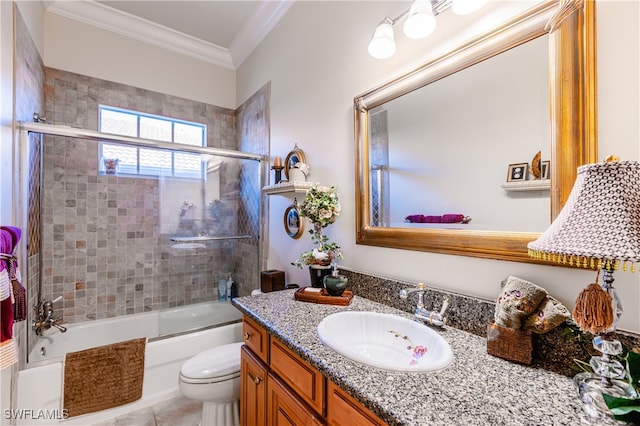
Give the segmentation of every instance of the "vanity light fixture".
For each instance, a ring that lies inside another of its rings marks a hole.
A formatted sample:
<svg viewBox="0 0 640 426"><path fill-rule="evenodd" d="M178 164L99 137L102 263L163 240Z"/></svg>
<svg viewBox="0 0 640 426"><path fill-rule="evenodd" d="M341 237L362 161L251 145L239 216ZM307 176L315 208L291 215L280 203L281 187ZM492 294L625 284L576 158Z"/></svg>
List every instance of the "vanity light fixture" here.
<svg viewBox="0 0 640 426"><path fill-rule="evenodd" d="M585 165L578 168L578 176L565 206L551 225L538 239L528 244L529 254L535 258L559 264L603 271L603 284L590 284L579 296L573 314L574 319L581 329L594 334L593 345L603 356L593 356L590 362L593 372L578 373L574 378L587 413L595 418L609 412L601 393L624 398L635 397L632 387L624 381L625 367L614 358L622 352L622 344L612 336L622 312L622 307L613 285L613 273L619 269L634 272L640 260L640 163L636 161L618 161L616 157L605 162Z"/></svg>
<svg viewBox="0 0 640 426"><path fill-rule="evenodd" d="M415 0L411 6L404 24L403 30L406 36L412 39L421 39L431 34L437 25L430 0Z"/></svg>
<svg viewBox="0 0 640 426"><path fill-rule="evenodd" d="M414 39L421 39L426 37L434 31L437 25L436 16L450 7L455 14L460 15L469 14L478 10L486 3L486 0L414 0L410 8L394 19L387 17L384 18L377 27L368 47L368 50L371 56L377 59L386 59L390 57L395 53L396 49L393 26L400 20L405 19L403 30L404 34L409 38Z"/></svg>
<svg viewBox="0 0 640 426"><path fill-rule="evenodd" d="M387 17L380 23L376 29L373 37L368 47L368 50L371 56L377 59L386 59L392 56L396 50L393 27L394 21Z"/></svg>
<svg viewBox="0 0 640 426"><path fill-rule="evenodd" d="M453 0L451 6L452 12L458 15L465 15L470 14L480 9L486 4L486 0Z"/></svg>

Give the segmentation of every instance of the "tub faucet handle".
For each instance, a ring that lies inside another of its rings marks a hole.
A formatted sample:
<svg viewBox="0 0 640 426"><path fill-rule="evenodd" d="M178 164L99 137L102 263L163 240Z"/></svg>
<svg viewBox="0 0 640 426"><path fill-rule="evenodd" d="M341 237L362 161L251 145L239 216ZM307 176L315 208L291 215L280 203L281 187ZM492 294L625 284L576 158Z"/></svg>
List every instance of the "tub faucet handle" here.
<svg viewBox="0 0 640 426"><path fill-rule="evenodd" d="M57 324L57 321L62 320L62 317L59 318L51 321L50 326L52 326L58 329L61 333L65 333L67 330L67 328L61 325Z"/></svg>
<svg viewBox="0 0 640 426"><path fill-rule="evenodd" d="M37 305L34 306L34 311L35 317L32 323L32 330L39 336L43 335L44 331L52 327L52 326L58 328L62 333L67 331L66 327L57 324L58 321L62 321L62 316L54 319L54 311L53 304L63 299L64 297L60 296L55 299L50 301L42 301Z"/></svg>

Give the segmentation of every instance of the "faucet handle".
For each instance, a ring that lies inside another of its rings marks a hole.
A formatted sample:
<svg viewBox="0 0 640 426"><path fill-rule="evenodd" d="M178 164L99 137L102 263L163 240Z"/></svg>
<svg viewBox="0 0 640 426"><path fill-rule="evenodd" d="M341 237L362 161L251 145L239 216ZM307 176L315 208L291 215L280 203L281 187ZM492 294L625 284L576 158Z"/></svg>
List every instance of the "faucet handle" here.
<svg viewBox="0 0 640 426"><path fill-rule="evenodd" d="M449 299L447 296L443 302L441 309L439 313L443 317L445 312L449 306Z"/></svg>
<svg viewBox="0 0 640 426"><path fill-rule="evenodd" d="M409 294L417 291L421 294L423 294L427 287L426 284L425 284L421 282L417 284L415 288L405 289L401 289L399 292L399 297L402 299L407 299Z"/></svg>

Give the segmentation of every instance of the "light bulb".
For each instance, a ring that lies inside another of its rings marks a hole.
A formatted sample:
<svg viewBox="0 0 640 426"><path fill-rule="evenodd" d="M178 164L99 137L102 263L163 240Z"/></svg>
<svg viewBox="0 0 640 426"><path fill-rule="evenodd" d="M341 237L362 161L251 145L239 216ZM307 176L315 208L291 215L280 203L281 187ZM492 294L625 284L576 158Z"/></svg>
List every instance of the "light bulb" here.
<svg viewBox="0 0 640 426"><path fill-rule="evenodd" d="M368 50L371 56L378 59L386 59L390 57L395 53L396 47L394 39L394 34L391 19L386 18L376 29L373 37L368 47Z"/></svg>
<svg viewBox="0 0 640 426"><path fill-rule="evenodd" d="M460 15L464 15L472 13L480 9L486 4L486 0L453 0L451 7L454 14Z"/></svg>
<svg viewBox="0 0 640 426"><path fill-rule="evenodd" d="M436 20L433 14L432 6L430 0L415 0L410 9L403 28L405 34L408 38L415 39L420 39L425 37L432 33L436 26Z"/></svg>

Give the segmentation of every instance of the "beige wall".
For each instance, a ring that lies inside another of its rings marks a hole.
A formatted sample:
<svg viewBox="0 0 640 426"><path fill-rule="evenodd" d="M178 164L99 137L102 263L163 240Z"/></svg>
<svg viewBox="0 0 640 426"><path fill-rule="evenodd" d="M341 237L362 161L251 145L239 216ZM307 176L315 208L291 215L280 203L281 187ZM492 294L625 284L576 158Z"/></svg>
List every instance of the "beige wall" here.
<svg viewBox="0 0 640 426"><path fill-rule="evenodd" d="M238 100L244 99L269 80L272 85L271 118L271 155L285 156L297 142L306 155L311 168L309 179L327 185L337 185L341 194L342 214L326 233L341 245L345 253L344 265L356 270L414 282L423 281L435 287L493 300L498 296L500 282L508 275L516 275L536 282L571 308L578 293L595 278L593 273L573 269L355 245L354 190L354 159L352 107L353 97L424 61L441 47L434 47L438 40L446 40L444 33L437 33L421 42L411 41L397 35L398 51L392 60L378 61L368 56L366 48L376 24L386 15L397 16L399 6L381 2L297 2L283 19L238 71ZM599 146L600 158L613 151L628 160L640 160L638 91L639 2L608 0L598 4ZM291 239L284 233L281 216L292 199L281 196L271 196L269 230L270 240L269 267L287 271L287 282L308 283L307 272L290 267L290 262L311 246L308 233L298 240ZM618 272L615 284L626 308L619 328L640 332L640 274Z"/></svg>
<svg viewBox="0 0 640 426"><path fill-rule="evenodd" d="M191 58L108 31L53 14L46 12L44 16L44 27L45 31L43 60L46 66L85 75L201 102L233 109L237 106L235 95L236 76L234 71Z"/></svg>

